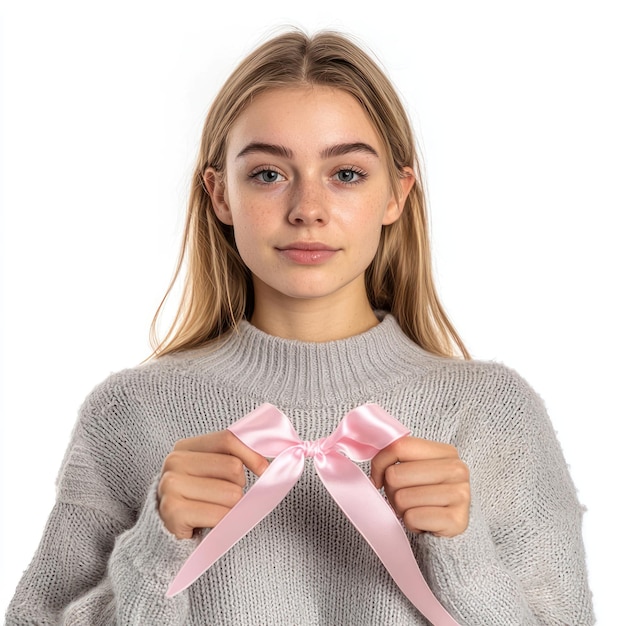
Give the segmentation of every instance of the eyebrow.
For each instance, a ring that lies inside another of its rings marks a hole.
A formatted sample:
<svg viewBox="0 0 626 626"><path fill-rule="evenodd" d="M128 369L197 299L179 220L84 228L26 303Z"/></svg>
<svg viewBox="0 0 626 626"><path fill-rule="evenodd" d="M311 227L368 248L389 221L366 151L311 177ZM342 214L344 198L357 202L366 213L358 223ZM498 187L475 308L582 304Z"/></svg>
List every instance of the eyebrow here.
<svg viewBox="0 0 626 626"><path fill-rule="evenodd" d="M377 157L379 156L375 149L369 144L362 142L357 142L353 143L344 143L331 146L323 150L321 154L322 158L328 158L358 152L366 153Z"/></svg>
<svg viewBox="0 0 626 626"><path fill-rule="evenodd" d="M252 153L262 152L289 159L293 158L293 152L284 146L260 142L251 142L244 147L237 155L237 159Z"/></svg>
<svg viewBox="0 0 626 626"><path fill-rule="evenodd" d="M369 144L362 142L354 142L352 143L346 143L338 144L325 148L321 153L321 158L329 158L348 154L358 152L366 153L379 158L377 151ZM261 152L289 159L293 159L293 151L284 146L260 142L251 142L244 147L236 156L237 159L252 153Z"/></svg>

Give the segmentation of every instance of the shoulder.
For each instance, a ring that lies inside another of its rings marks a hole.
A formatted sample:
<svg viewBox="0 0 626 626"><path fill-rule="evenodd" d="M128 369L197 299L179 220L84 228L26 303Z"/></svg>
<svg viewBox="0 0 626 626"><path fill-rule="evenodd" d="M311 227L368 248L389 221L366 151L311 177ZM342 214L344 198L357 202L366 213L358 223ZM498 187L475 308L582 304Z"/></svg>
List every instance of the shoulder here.
<svg viewBox="0 0 626 626"><path fill-rule="evenodd" d="M112 373L94 387L88 395L82 407L82 411L97 412L109 409L113 406L119 406L140 402L148 397L158 396L162 393L170 390L175 393L177 388L189 381L206 375L207 371L203 366L206 355L203 350L191 350L156 358L139 365L123 369Z"/></svg>
<svg viewBox="0 0 626 626"><path fill-rule="evenodd" d="M430 356L422 362L422 370L416 381L415 393L419 399L420 417L425 433L465 446L493 445L494 441L508 441L507 446L539 437L551 436L552 427L543 400L527 380L518 371L507 365L498 362L477 360L460 360Z"/></svg>
<svg viewBox="0 0 626 626"><path fill-rule="evenodd" d="M526 379L510 366L494 361L445 357L433 354L418 345L403 333L393 318L388 315L380 326L385 325L387 343L378 351L390 384L389 389L402 395L409 394L425 412L443 416L457 415L462 412L476 416L488 414L498 418L507 412L513 413L532 406L534 410L541 410L542 400Z"/></svg>
<svg viewBox="0 0 626 626"><path fill-rule="evenodd" d="M193 395L187 391L198 387L193 356L188 353L156 359L138 366L114 372L94 387L81 405L70 443L59 476L58 485L66 500L76 482L88 478L93 485L105 485L100 492L123 494L129 506L135 506L144 495L151 479L158 472L163 460L177 440L195 434L187 431L202 418L201 409L194 415L193 410L199 394Z"/></svg>
<svg viewBox="0 0 626 626"><path fill-rule="evenodd" d="M544 404L537 392L523 376L510 366L495 361L475 360L462 360L432 356L428 361L428 365L424 376L425 384L448 389L460 398L475 398L484 403L514 404L518 405L533 404Z"/></svg>
<svg viewBox="0 0 626 626"><path fill-rule="evenodd" d="M209 375L203 375L197 354L189 352L163 357L112 373L96 385L87 395L79 409L75 432L97 447L125 441L151 441L169 434L177 438L188 436L184 429L187 423L184 418L190 413L195 398L204 394L203 390L211 384Z"/></svg>
<svg viewBox="0 0 626 626"><path fill-rule="evenodd" d="M437 372L432 372L433 385L441 389L454 389L447 403L454 408L448 414L454 416L455 439L467 462L471 462L474 468L499 468L504 460L534 464L537 454L543 459L551 459L559 468L563 465L560 447L543 399L524 376L510 366L496 362L474 360L444 364Z"/></svg>

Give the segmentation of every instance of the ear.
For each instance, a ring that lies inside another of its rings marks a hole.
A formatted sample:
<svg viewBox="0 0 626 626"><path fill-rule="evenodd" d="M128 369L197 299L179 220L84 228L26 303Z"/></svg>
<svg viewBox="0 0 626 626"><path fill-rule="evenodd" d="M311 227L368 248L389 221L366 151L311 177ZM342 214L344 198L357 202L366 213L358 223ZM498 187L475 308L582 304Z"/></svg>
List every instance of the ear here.
<svg viewBox="0 0 626 626"><path fill-rule="evenodd" d="M208 166L203 173L203 180L205 188L211 198L213 209L217 218L223 223L229 225L233 225L232 215L229 206L226 190L226 186L224 174Z"/></svg>
<svg viewBox="0 0 626 626"><path fill-rule="evenodd" d="M402 214L407 197L412 188L415 183L416 178L413 169L407 166L403 168L403 174L399 177L400 189L400 193L398 199L392 194L384 216L382 224L387 225L391 224L398 220Z"/></svg>

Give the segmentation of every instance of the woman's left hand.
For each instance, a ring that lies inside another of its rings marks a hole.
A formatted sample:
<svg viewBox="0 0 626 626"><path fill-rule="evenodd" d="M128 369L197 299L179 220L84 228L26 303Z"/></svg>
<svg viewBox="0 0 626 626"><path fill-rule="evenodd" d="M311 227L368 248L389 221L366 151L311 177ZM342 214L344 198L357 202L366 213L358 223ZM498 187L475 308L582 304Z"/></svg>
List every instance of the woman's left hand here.
<svg viewBox="0 0 626 626"><path fill-rule="evenodd" d="M400 439L380 451L371 461L371 480L378 489L384 487L387 498L408 529L414 532L429 532L437 536L451 537L461 533L468 527L470 498L469 468L461 460L455 447L450 445L408 436Z"/></svg>

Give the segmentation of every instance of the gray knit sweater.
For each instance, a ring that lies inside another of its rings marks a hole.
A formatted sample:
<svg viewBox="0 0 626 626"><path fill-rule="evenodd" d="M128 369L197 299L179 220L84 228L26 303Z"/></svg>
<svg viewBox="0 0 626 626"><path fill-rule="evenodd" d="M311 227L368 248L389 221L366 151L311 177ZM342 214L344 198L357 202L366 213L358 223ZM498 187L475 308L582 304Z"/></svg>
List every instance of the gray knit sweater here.
<svg viewBox="0 0 626 626"><path fill-rule="evenodd" d="M428 623L399 591L375 555L325 491L308 460L303 477L278 507L187 590L169 600L164 596L168 585L199 539L177 540L163 526L156 507L156 486L164 458L177 440L225 428L263 402L273 403L287 415L305 441L327 436L349 409L368 401L380 404L418 436L455 445L471 470L472 502L469 529L453 539L409 534L419 563L433 591L462 625L479 626L593 624L581 534L581 509L554 432L539 398L517 374L499 364L450 360L429 355L409 340L389 314L372 331L347 339L318 345L270 337L247 323L221 343L157 360L112 376L94 390L83 405L58 479L58 497L39 547L9 606L6 624L239 625L416 625Z"/></svg>

